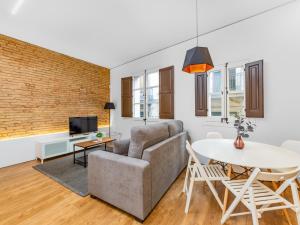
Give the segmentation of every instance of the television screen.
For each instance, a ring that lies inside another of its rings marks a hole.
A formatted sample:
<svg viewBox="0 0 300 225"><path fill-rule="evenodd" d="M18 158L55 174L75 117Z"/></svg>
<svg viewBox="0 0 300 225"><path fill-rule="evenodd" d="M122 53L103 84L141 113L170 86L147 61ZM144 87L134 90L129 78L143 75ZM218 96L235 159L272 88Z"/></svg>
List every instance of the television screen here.
<svg viewBox="0 0 300 225"><path fill-rule="evenodd" d="M93 116L95 117L87 117L87 124L88 132L97 132L98 130L98 121L97 116Z"/></svg>
<svg viewBox="0 0 300 225"><path fill-rule="evenodd" d="M86 133L99 131L98 130L98 121L97 116L92 116L90 117L70 117L69 120L69 131L70 135Z"/></svg>

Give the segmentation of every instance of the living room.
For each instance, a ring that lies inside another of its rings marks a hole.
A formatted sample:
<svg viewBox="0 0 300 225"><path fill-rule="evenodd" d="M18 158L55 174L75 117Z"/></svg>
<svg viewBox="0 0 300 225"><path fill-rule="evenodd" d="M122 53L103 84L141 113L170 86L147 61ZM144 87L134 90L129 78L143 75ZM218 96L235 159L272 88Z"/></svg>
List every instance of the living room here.
<svg viewBox="0 0 300 225"><path fill-rule="evenodd" d="M0 3L0 179L0 224L211 224L300 224L300 209L298 192L300 159L300 135L297 129L300 125L297 87L300 80L295 69L300 51L299 43L300 5L298 0L235 1L219 2L206 0L141 2L137 1L92 1L88 3L68 0L57 1L6 0Z"/></svg>

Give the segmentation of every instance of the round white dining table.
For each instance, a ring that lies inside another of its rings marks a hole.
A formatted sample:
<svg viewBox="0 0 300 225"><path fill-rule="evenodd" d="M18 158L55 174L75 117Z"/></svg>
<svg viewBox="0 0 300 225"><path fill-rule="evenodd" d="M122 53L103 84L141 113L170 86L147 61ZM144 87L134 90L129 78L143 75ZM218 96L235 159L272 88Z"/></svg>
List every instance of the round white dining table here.
<svg viewBox="0 0 300 225"><path fill-rule="evenodd" d="M277 169L297 167L300 166L300 154L281 147L261 143L246 141L245 146L243 150L239 150L234 147L234 140L228 139L204 139L194 142L192 145L193 150L200 155L215 160L220 161L225 163L238 165L246 167L252 167L264 169Z"/></svg>

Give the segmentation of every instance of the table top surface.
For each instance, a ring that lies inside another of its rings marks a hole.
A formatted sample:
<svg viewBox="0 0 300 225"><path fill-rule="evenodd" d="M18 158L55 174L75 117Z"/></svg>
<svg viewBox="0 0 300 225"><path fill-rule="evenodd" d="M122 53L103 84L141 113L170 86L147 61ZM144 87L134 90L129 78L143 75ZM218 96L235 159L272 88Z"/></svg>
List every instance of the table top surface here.
<svg viewBox="0 0 300 225"><path fill-rule="evenodd" d="M300 154L281 147L266 144L255 142L245 141L245 147L243 150L239 150L234 147L234 140L228 139L205 139L194 142L192 145L193 150L197 153L203 156L214 160L221 161L226 163L238 165L248 167L254 167L258 168L271 169L290 168L300 166Z"/></svg>
<svg viewBox="0 0 300 225"><path fill-rule="evenodd" d="M114 139L110 137L104 137L104 138L92 140L80 142L74 144L75 146L83 148L88 148L104 144L110 142L114 141L116 139Z"/></svg>

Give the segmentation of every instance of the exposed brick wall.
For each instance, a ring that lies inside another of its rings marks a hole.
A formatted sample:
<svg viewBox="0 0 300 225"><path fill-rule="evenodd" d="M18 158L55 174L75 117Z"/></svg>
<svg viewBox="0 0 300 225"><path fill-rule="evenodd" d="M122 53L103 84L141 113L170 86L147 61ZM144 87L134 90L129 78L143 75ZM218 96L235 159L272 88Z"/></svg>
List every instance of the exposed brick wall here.
<svg viewBox="0 0 300 225"><path fill-rule="evenodd" d="M98 115L99 126L108 124L108 113L103 108L105 102L109 100L110 71L108 69L27 43L2 35L0 35L0 139L10 137L24 136L36 134L48 133L68 130L68 117L74 116Z"/></svg>

